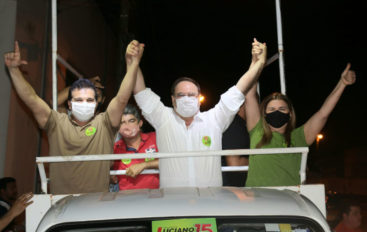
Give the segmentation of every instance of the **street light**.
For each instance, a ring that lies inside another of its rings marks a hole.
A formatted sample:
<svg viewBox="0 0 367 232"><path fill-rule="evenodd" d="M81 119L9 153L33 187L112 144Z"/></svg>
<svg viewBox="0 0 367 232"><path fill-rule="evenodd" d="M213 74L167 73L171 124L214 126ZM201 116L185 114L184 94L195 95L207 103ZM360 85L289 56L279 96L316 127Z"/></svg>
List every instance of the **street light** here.
<svg viewBox="0 0 367 232"><path fill-rule="evenodd" d="M316 140L316 144L317 150L319 148L319 144L320 140L322 140L324 137L324 135L320 133L318 134L317 135Z"/></svg>
<svg viewBox="0 0 367 232"><path fill-rule="evenodd" d="M199 99L200 103L203 103L205 99L205 96L201 94L200 93Z"/></svg>

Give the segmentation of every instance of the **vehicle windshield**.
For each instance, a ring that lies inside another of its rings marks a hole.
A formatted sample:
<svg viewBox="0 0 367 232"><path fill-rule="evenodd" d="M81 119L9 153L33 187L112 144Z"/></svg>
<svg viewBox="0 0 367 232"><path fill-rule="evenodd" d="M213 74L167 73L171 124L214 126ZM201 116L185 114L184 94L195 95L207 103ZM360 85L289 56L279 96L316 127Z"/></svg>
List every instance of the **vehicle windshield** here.
<svg viewBox="0 0 367 232"><path fill-rule="evenodd" d="M212 232L323 232L324 230L316 223L309 219L303 218L283 217L279 218L273 217L237 217L233 218L225 217L211 217L207 218L195 218L155 219L132 221L134 220L114 221L107 221L75 223L71 223L54 226L50 229L46 231L51 232L97 232L101 231L108 232L199 232L203 231Z"/></svg>

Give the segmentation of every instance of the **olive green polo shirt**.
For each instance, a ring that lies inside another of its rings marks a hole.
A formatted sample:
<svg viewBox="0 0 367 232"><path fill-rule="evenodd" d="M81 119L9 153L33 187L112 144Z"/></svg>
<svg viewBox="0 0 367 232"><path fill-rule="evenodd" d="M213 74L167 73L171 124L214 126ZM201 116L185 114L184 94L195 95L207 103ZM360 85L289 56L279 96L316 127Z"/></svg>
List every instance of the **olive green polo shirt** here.
<svg viewBox="0 0 367 232"><path fill-rule="evenodd" d="M44 129L47 133L49 142L49 156L70 156L94 154L113 154L114 138L118 129L112 126L107 112L96 115L86 126L79 126L66 114L57 112L52 110ZM88 161L84 162L77 162L55 163L50 164L50 192L54 194L83 193L108 191L109 179L110 161Z"/></svg>

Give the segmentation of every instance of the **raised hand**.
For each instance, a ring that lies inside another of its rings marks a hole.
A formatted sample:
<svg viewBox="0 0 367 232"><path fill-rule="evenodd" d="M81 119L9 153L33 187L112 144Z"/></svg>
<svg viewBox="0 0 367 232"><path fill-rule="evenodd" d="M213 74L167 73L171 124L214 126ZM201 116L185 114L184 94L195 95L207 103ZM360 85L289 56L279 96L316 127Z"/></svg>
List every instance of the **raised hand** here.
<svg viewBox="0 0 367 232"><path fill-rule="evenodd" d="M104 87L101 82L101 80L99 76L96 76L88 79L93 83L96 88L104 89Z"/></svg>
<svg viewBox="0 0 367 232"><path fill-rule="evenodd" d="M341 79L344 84L346 85L350 85L354 84L354 83L356 80L356 75L354 71L352 70L350 70L351 64L349 63L347 63L347 65L345 69L341 75Z"/></svg>
<svg viewBox="0 0 367 232"><path fill-rule="evenodd" d="M134 62L140 62L140 60L142 56L144 50L144 46L146 46L142 43L140 43L136 40L134 40L130 42L126 50L126 56L125 54L126 64L128 65L132 64Z"/></svg>
<svg viewBox="0 0 367 232"><path fill-rule="evenodd" d="M266 43L260 43L255 37L254 40L252 44L252 51L251 49L252 57L252 63L256 63L257 61L261 61L265 63L266 62L266 58L267 50Z"/></svg>
<svg viewBox="0 0 367 232"><path fill-rule="evenodd" d="M15 201L15 202L11 208L10 211L13 215L15 217L22 213L27 206L33 203L33 201L30 201L33 196L33 194L31 193L27 193L22 195Z"/></svg>
<svg viewBox="0 0 367 232"><path fill-rule="evenodd" d="M4 54L4 58L6 66L9 68L15 68L20 66L21 65L27 64L27 61L21 60L21 58L19 46L17 41L15 41L14 52L11 52Z"/></svg>

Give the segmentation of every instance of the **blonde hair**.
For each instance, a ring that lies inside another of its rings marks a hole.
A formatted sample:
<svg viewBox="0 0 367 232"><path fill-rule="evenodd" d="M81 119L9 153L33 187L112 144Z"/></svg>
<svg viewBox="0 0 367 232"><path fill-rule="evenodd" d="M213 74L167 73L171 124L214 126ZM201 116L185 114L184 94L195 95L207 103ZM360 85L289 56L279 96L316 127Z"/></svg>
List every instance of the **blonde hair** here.
<svg viewBox="0 0 367 232"><path fill-rule="evenodd" d="M287 96L278 92L274 92L265 98L262 102L260 106L260 115L262 123L262 125L264 133L260 141L256 146L256 148L260 148L265 145L270 143L270 142L272 138L272 132L268 124L265 119L266 112L266 108L270 101L275 100L283 100L288 106L290 113L290 120L287 125L284 135L286 141L287 147L289 147L291 143L291 133L295 127L296 123L296 117L293 105Z"/></svg>

